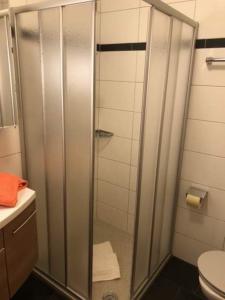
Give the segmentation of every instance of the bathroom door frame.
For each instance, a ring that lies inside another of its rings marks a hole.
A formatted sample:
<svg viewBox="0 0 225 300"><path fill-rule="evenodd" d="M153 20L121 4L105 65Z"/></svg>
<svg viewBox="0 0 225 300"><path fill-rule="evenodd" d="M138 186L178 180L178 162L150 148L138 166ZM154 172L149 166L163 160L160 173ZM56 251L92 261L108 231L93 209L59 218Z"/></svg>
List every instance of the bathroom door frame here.
<svg viewBox="0 0 225 300"><path fill-rule="evenodd" d="M86 3L93 3L92 20L92 48L91 52L92 70L92 82L90 88L92 92L91 102L92 120L91 119L92 126L90 140L92 146L90 150L91 154L90 160L91 162L91 168L90 180L88 188L90 192L89 205L90 205L89 214L89 237L88 241L89 247L88 246L89 257L88 280L88 298L83 297L74 291L55 280L43 271L39 270L36 266L33 271L40 279L45 281L54 288L70 299L77 299L88 300L92 299L92 276L93 254L93 228L94 194L94 174L95 140L95 66L96 54L95 50L96 41L95 43L96 10L97 0L46 0L46 1L9 8L8 10L0 11L0 17L2 13L7 13L9 16L11 32L13 60L14 64L15 82L15 92L17 96L18 122L20 130L21 155L22 163L22 173L25 178L27 174L26 156L23 118L22 95L20 69L18 46L18 42L16 36L16 14L36 11L38 12L47 9L54 8L58 8L71 5ZM66 227L65 229L65 241L67 240ZM66 206L66 200L64 197L64 206ZM66 218L66 213L64 210L64 218ZM61 72L65 72L64 67ZM60 54L63 56L62 49ZM64 267L67 271L67 266ZM64 165L65 163L65 156L64 158ZM66 263L66 256L65 261Z"/></svg>
<svg viewBox="0 0 225 300"><path fill-rule="evenodd" d="M149 270L148 275L135 291L134 287L135 285L135 269L137 249L138 233L139 222L140 204L141 189L143 152L144 136L145 113L147 93L148 79L150 64L150 57L151 51L150 47L151 33L151 17L148 23L148 30L146 50L146 56L144 78L143 101L143 116L141 122L140 147L138 170L137 195L137 200L135 220L134 232L133 255L130 294L132 300L141 299L141 298L168 261L172 254L171 251L164 259L156 270L150 275L150 262L149 264ZM178 170L177 170L174 206L174 215L172 227L173 232L175 228L175 206L179 191L179 182L181 174L181 170L183 157L183 149L186 135L187 119L193 72L194 59L195 55L195 44L198 31L199 23L190 18L168 5L158 0L143 0L147 3L157 10L167 15L172 20L173 18L185 23L193 28L193 35L191 53L188 74L187 88L185 98L185 105L183 122L182 127L182 132L178 163ZM151 240L153 239L154 227L154 216L153 218L151 231L150 229ZM170 248L172 251L173 237L171 231ZM153 205L153 215L156 200L154 194ZM159 160L156 167L156 175L159 167ZM168 82L168 71L164 82ZM149 255L151 263L151 249ZM162 127L160 130L160 136L162 133ZM157 186L157 181L154 185ZM169 62L169 55L168 60ZM159 152L158 157L159 159Z"/></svg>

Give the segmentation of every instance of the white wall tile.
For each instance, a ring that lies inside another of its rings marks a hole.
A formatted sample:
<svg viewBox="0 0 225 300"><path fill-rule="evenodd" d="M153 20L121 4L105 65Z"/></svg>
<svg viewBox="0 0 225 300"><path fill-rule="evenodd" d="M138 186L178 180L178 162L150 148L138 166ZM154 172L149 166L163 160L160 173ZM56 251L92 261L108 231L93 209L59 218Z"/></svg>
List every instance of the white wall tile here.
<svg viewBox="0 0 225 300"><path fill-rule="evenodd" d="M129 166L125 164L110 160L101 158L99 158L98 171L98 178L104 181L129 189L129 182L130 166Z"/></svg>
<svg viewBox="0 0 225 300"><path fill-rule="evenodd" d="M95 108L95 128L98 129L99 127L99 108Z"/></svg>
<svg viewBox="0 0 225 300"><path fill-rule="evenodd" d="M99 157L106 158L125 163L130 164L131 158L131 147L132 143L130 139L121 138L116 136L111 137L113 138L100 138L99 141L99 146L98 151Z"/></svg>
<svg viewBox="0 0 225 300"><path fill-rule="evenodd" d="M133 139L138 140L140 139L140 134L141 124L141 120L142 114L140 113L134 113L133 124Z"/></svg>
<svg viewBox="0 0 225 300"><path fill-rule="evenodd" d="M95 176L94 185L94 216L96 219L96 213L97 207L96 203L97 205L98 190L98 181Z"/></svg>
<svg viewBox="0 0 225 300"><path fill-rule="evenodd" d="M98 181L98 198L97 196L98 201L105 203L103 204L107 204L110 206L124 211L127 212L128 210L129 191L128 190L106 182L99 180Z"/></svg>
<svg viewBox="0 0 225 300"><path fill-rule="evenodd" d="M135 140L133 140L132 143L131 159L131 164L132 166L136 166L136 167L138 166L139 152L139 147L140 145L139 141Z"/></svg>
<svg viewBox="0 0 225 300"><path fill-rule="evenodd" d="M203 121L195 120L188 120L185 146L185 150L190 150L217 156L225 157L225 123L219 123Z"/></svg>
<svg viewBox="0 0 225 300"><path fill-rule="evenodd" d="M225 159L213 156L188 151L184 151L184 155L182 169L182 173L181 177L185 180L191 181L216 188L221 189L225 189Z"/></svg>
<svg viewBox="0 0 225 300"><path fill-rule="evenodd" d="M101 107L99 114L99 128L104 130L109 131L114 133L114 135L122 137L131 138L132 134L132 127L133 113L131 112L115 110L107 109L102 109Z"/></svg>
<svg viewBox="0 0 225 300"><path fill-rule="evenodd" d="M135 221L135 217L132 215L128 215L128 233L132 235L134 234L134 229Z"/></svg>
<svg viewBox="0 0 225 300"><path fill-rule="evenodd" d="M0 9L8 9L9 5L9 1L2 1L0 5Z"/></svg>
<svg viewBox="0 0 225 300"><path fill-rule="evenodd" d="M97 80L95 82L95 108L98 108L100 105L100 82L101 81Z"/></svg>
<svg viewBox="0 0 225 300"><path fill-rule="evenodd" d="M118 43L123 43L138 42L139 9L130 9L132 10L127 10L112 12L105 13L101 14L101 44Z"/></svg>
<svg viewBox="0 0 225 300"><path fill-rule="evenodd" d="M96 12L96 25L95 30L96 36L95 34L96 43L99 44L101 43L101 30L100 32L101 28L101 16L100 12Z"/></svg>
<svg viewBox="0 0 225 300"><path fill-rule="evenodd" d="M135 86L135 94L134 111L137 112L142 112L143 96L143 92L144 84L142 83L136 83Z"/></svg>
<svg viewBox="0 0 225 300"><path fill-rule="evenodd" d="M124 1L118 0L101 0L101 11L104 12L110 11L121 10L135 8L139 7L139 0L122 0Z"/></svg>
<svg viewBox="0 0 225 300"><path fill-rule="evenodd" d="M26 0L9 0L9 3L10 7L14 7L24 5L26 4Z"/></svg>
<svg viewBox="0 0 225 300"><path fill-rule="evenodd" d="M133 111L134 107L134 101L135 83L127 82L102 81L100 83L100 107L107 108L111 108L115 109Z"/></svg>
<svg viewBox="0 0 225 300"><path fill-rule="evenodd" d="M19 130L18 127L14 128L15 127L8 127L10 128L0 129L0 157L1 157L12 154L18 153L21 151L20 148Z"/></svg>
<svg viewBox="0 0 225 300"><path fill-rule="evenodd" d="M184 1L175 3L171 3L171 6L175 9L179 11L189 17L193 19L195 15L195 0L191 0L193 1Z"/></svg>
<svg viewBox="0 0 225 300"><path fill-rule="evenodd" d="M148 6L146 7L150 6L152 5L150 5L145 1L144 0L140 0L140 7L143 7Z"/></svg>
<svg viewBox="0 0 225 300"><path fill-rule="evenodd" d="M107 205L98 202L97 205L97 215L99 219L120 229L126 231L127 229L127 222L128 218L127 214L115 208L113 208Z"/></svg>
<svg viewBox="0 0 225 300"><path fill-rule="evenodd" d="M208 196L206 201L205 201L200 209L198 209L198 213L208 216L212 217L212 218L224 221L225 219L225 191L223 190L214 189L214 188L203 185L197 184L193 182L184 180L180 181L179 189L178 206L186 208L190 210L196 211L196 209L193 209L186 205L186 194L188 191L190 187L195 187L203 190L208 192Z"/></svg>
<svg viewBox="0 0 225 300"><path fill-rule="evenodd" d="M220 221L214 219L184 208L178 208L177 214L176 225L175 229L177 233L183 234L188 237L210 245L218 249L222 249L223 242L225 237L225 222Z"/></svg>
<svg viewBox="0 0 225 300"><path fill-rule="evenodd" d="M219 122L225 122L225 87L202 86L192 86L191 93L189 111L189 118L195 119L212 121Z"/></svg>
<svg viewBox="0 0 225 300"><path fill-rule="evenodd" d="M200 23L198 35L198 38L213 38L224 37L225 27L224 16L225 6L225 2L222 0L196 0L196 20Z"/></svg>
<svg viewBox="0 0 225 300"><path fill-rule="evenodd" d="M224 49L222 48L213 48L209 49L197 49L195 55L194 71L193 78L193 84L196 85L206 85L221 86L225 86L225 66L223 63L223 66L217 64L207 65L205 61L207 56L212 57L223 57L224 55Z"/></svg>
<svg viewBox="0 0 225 300"><path fill-rule="evenodd" d="M136 58L137 54L136 51L124 51L120 52L101 52L100 59L100 76L101 80L123 81L133 82L135 81L136 67ZM138 51L141 52L143 51Z"/></svg>
<svg viewBox="0 0 225 300"><path fill-rule="evenodd" d="M95 55L95 61L96 59L95 63L96 67L95 70L95 74L96 80L99 80L100 78L100 52L97 52L96 50Z"/></svg>
<svg viewBox="0 0 225 300"><path fill-rule="evenodd" d="M22 176L21 159L21 154L16 154L12 155L0 158L0 172L7 172L15 174L19 176Z"/></svg>
<svg viewBox="0 0 225 300"><path fill-rule="evenodd" d="M136 82L144 82L145 68L145 63L146 51L137 51L137 63L136 78Z"/></svg>
<svg viewBox="0 0 225 300"><path fill-rule="evenodd" d="M129 194L129 208L128 210L129 214L135 215L136 207L136 202L137 202L136 200L137 196L136 192L130 191Z"/></svg>
<svg viewBox="0 0 225 300"><path fill-rule="evenodd" d="M197 265L197 261L200 255L205 252L208 251L213 250L215 249L211 246L205 244L193 239L191 239L181 234L177 233L175 233L174 238L173 251L173 255L194 265Z"/></svg>
<svg viewBox="0 0 225 300"><path fill-rule="evenodd" d="M140 8L139 25L139 39L138 37L139 42L146 42L147 40L148 31L149 27L149 26L150 8L151 7L143 7L145 8Z"/></svg>
<svg viewBox="0 0 225 300"><path fill-rule="evenodd" d="M137 187L137 167L133 167L133 165L130 170L130 190L132 191L136 191Z"/></svg>

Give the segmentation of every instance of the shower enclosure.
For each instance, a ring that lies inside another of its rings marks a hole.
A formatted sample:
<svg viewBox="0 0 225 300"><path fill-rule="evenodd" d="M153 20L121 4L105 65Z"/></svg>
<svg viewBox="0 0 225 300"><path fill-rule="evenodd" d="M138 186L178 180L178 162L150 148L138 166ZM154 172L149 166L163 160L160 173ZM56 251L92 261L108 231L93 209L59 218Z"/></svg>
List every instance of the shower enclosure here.
<svg viewBox="0 0 225 300"><path fill-rule="evenodd" d="M39 245L39 259L35 272L40 276L72 299L100 299L107 291L116 293L121 300L139 299L170 256L171 250L176 189L188 101L197 23L158 0L145 0L149 17L146 25L147 43L137 43L131 50L136 52L134 57L141 57L143 62L143 80L121 78L120 87L127 83L127 91L142 84L143 90L141 94L138 115L133 108L127 109L131 122L138 120L137 137L123 128L119 128L120 123L115 120L116 126L109 125L110 113L107 108L98 98L98 91L111 82L112 93L108 94L104 101L109 101L110 94L114 96L117 74L109 75L109 60L113 61L109 55L113 47L95 43L96 3L91 0L66 0L62 1L45 2L10 9L17 88L17 95L19 99L19 123L21 135L24 175L29 181L30 187L37 191L37 213ZM107 283L92 283L93 244L110 241L121 265L121 278ZM131 203L131 196L133 205L131 222L136 223L129 226L129 214L121 203ZM121 152L126 146L130 153L135 150L136 160L135 164ZM111 117L120 118L120 110L115 107L117 99L112 98L114 113ZM126 220L120 227L117 221L117 212ZM111 211L106 204L110 202L120 207ZM134 54L124 51L124 59ZM120 50L128 45L120 44ZM99 66L99 61L107 66ZM122 296L121 290L126 291Z"/></svg>

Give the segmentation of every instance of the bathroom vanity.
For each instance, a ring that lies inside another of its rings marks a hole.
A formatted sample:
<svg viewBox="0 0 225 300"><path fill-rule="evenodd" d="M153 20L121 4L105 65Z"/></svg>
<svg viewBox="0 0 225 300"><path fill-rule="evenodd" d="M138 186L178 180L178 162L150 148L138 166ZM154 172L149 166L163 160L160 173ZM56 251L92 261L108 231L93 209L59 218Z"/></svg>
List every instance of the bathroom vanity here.
<svg viewBox="0 0 225 300"><path fill-rule="evenodd" d="M17 205L13 208L4 208L0 206L0 300L8 300L14 295L24 282L32 271L33 268L37 260L38 253L37 240L36 217L35 198L35 192L27 188L19 192Z"/></svg>

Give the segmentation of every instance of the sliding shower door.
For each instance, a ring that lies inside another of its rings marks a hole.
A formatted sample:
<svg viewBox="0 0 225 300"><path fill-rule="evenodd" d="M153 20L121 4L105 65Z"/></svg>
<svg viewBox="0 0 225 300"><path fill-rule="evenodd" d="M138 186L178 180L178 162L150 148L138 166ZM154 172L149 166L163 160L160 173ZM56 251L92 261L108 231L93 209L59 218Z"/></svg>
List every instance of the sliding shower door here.
<svg viewBox="0 0 225 300"><path fill-rule="evenodd" d="M141 290L148 284L163 262L171 253L171 247L173 220L174 216L176 184L177 180L179 157L187 99L188 89L190 82L191 60L194 42L194 28L178 19L153 7L151 8L150 29L148 48L149 55L146 62L145 95L145 99L144 118L142 122L142 146L141 163L139 173L138 209L135 251L133 271L132 293L134 300Z"/></svg>
<svg viewBox="0 0 225 300"><path fill-rule="evenodd" d="M92 244L91 237L93 158L93 105L94 37L94 21L95 5L93 1L68 1L60 4L48 6L44 4L14 9L14 20L17 57L17 68L21 107L23 140L24 174L29 182L29 186L37 192L37 213L39 248L39 260L37 266L39 270L79 296L88 299L90 294L91 264L92 257L90 253Z"/></svg>

